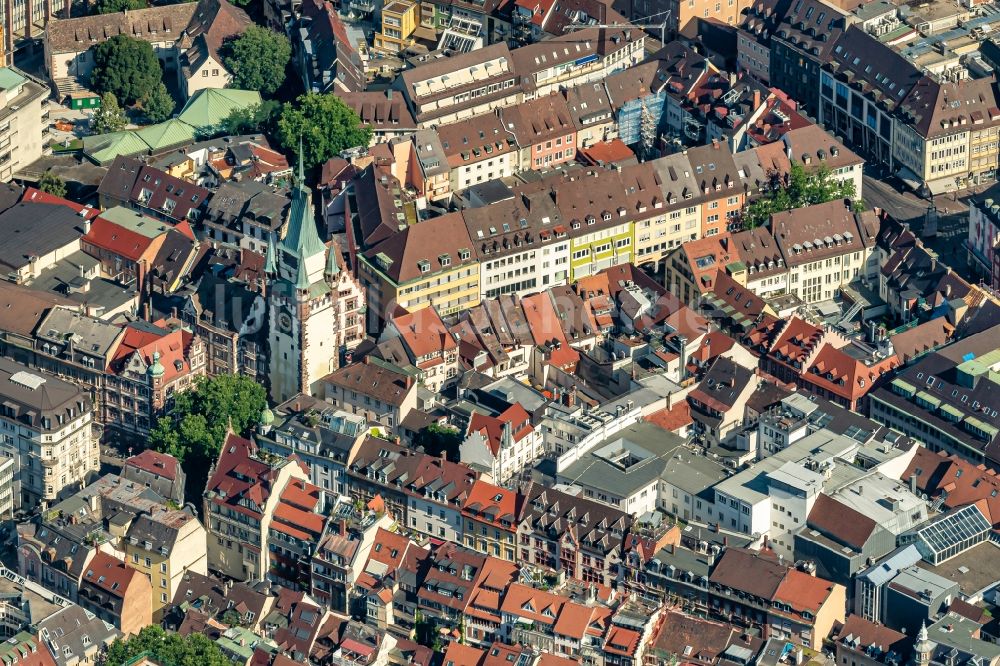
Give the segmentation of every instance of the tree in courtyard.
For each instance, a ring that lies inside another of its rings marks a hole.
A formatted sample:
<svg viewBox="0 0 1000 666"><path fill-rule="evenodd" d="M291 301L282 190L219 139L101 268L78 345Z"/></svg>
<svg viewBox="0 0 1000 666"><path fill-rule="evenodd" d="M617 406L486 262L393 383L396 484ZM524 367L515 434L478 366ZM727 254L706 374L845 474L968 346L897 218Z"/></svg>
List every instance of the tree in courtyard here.
<svg viewBox="0 0 1000 666"><path fill-rule="evenodd" d="M38 186L40 190L58 197L65 197L67 191L65 181L49 169L40 178Z"/></svg>
<svg viewBox="0 0 1000 666"><path fill-rule="evenodd" d="M744 227L749 229L766 224L771 215L780 212L827 202L839 199L853 199L856 195L853 180L837 181L826 166L808 173L801 164L793 163L787 175L772 173L760 196L745 207L741 214L741 219ZM854 205L856 209L863 210L865 206L863 201L857 200Z"/></svg>
<svg viewBox="0 0 1000 666"><path fill-rule="evenodd" d="M256 104L243 108L235 108L224 120L222 124L227 134L234 135L269 132L281 108L280 103L274 100L265 100L260 104Z"/></svg>
<svg viewBox="0 0 1000 666"><path fill-rule="evenodd" d="M146 0L97 0L92 7L93 14L103 14L116 13L147 8L149 6Z"/></svg>
<svg viewBox="0 0 1000 666"><path fill-rule="evenodd" d="M417 433L414 439L415 446L422 447L425 452L436 457L444 453L448 460L460 461L460 446L463 439L460 431L450 426L445 425L431 424Z"/></svg>
<svg viewBox="0 0 1000 666"><path fill-rule="evenodd" d="M157 123L169 119L172 115L176 104L174 99L169 92L165 84L161 81L158 85L148 92L140 99L140 103L143 113L148 120L153 123Z"/></svg>
<svg viewBox="0 0 1000 666"><path fill-rule="evenodd" d="M162 81L162 69L151 44L120 33L97 46L94 51L95 64L91 76L92 87L100 93L113 93L124 105L132 105L156 88Z"/></svg>
<svg viewBox="0 0 1000 666"><path fill-rule="evenodd" d="M266 393L262 385L243 375L221 375L212 377L198 377L191 389L175 394L173 409L158 420L149 437L151 447L174 456L182 464L187 476L188 498L197 501L204 489L209 469L216 461L229 428L238 435L247 437L259 421L267 405Z"/></svg>
<svg viewBox="0 0 1000 666"><path fill-rule="evenodd" d="M293 102L285 104L277 124L277 135L284 148L288 151L298 153L301 139L305 166L309 168L319 165L349 148L369 145L373 131L370 126L362 125L357 113L333 94L306 93Z"/></svg>
<svg viewBox="0 0 1000 666"><path fill-rule="evenodd" d="M285 70L292 53L290 41L285 35L261 26L251 25L243 34L236 37L226 43L223 50L223 62L233 76L231 84L233 88L258 91L265 96L272 95L285 80Z"/></svg>
<svg viewBox="0 0 1000 666"><path fill-rule="evenodd" d="M109 92L101 95L101 105L94 113L92 120L92 129L95 134L103 134L120 131L127 126L128 122L124 112L121 108L115 95Z"/></svg>
<svg viewBox="0 0 1000 666"><path fill-rule="evenodd" d="M139 633L126 639L119 638L112 643L103 659L104 666L125 666L144 653L154 663L182 666L231 666L232 662L227 658L218 645L205 635L200 633L193 633L185 637L173 632L168 632L155 624L142 629Z"/></svg>

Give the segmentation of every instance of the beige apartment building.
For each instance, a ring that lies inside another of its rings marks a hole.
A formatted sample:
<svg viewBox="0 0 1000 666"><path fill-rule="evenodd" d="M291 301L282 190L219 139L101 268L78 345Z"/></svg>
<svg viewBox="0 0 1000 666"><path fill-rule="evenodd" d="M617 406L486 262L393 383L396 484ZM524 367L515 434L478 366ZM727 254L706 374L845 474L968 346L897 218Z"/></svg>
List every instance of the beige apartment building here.
<svg viewBox="0 0 1000 666"><path fill-rule="evenodd" d="M16 171L45 155L47 150L49 107L48 103L49 89L15 68L4 67L0 69L0 181L8 182Z"/></svg>
<svg viewBox="0 0 1000 666"><path fill-rule="evenodd" d="M998 131L1000 127L1000 116L990 78L940 83L925 75L917 83L900 105L900 111L903 122L896 121L892 156L909 171L903 172L915 181L923 183L931 194L951 191L989 180L995 176L998 156Z"/></svg>
<svg viewBox="0 0 1000 666"><path fill-rule="evenodd" d="M64 491L80 489L99 469L99 449L92 422L92 402L87 392L79 386L0 357L0 455L14 459L16 472L13 492L14 508L41 506L46 507L58 500Z"/></svg>
<svg viewBox="0 0 1000 666"><path fill-rule="evenodd" d="M185 573L191 571L207 576L207 532L197 518L182 510L169 510L140 516L133 520L126 533L124 540L125 559L128 564L149 578L151 586L151 603L153 622L160 622L166 606L170 604L182 581Z"/></svg>

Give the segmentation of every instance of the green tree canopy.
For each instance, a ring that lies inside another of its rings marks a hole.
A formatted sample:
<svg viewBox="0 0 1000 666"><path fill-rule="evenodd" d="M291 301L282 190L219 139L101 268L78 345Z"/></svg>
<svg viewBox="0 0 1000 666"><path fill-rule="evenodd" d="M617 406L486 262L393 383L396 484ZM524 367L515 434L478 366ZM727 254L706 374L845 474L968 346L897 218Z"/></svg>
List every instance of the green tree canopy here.
<svg viewBox="0 0 1000 666"><path fill-rule="evenodd" d="M105 14L122 12L128 10L134 10L146 8L149 6L146 0L97 0L92 9L94 14Z"/></svg>
<svg viewBox="0 0 1000 666"><path fill-rule="evenodd" d="M220 375L212 377L198 377L191 389L175 394L173 408L170 413L160 418L151 432L149 440L151 447L174 456L182 463L187 475L186 489L189 500L196 500L202 496L209 469L216 461L230 425L235 433L246 437L257 424L267 405L266 393L262 385L243 375Z"/></svg>
<svg viewBox="0 0 1000 666"><path fill-rule="evenodd" d="M235 108L223 122L226 133L234 135L263 132L269 132L280 110L281 104L274 100L264 100L261 104L257 104L244 108Z"/></svg>
<svg viewBox="0 0 1000 666"><path fill-rule="evenodd" d="M40 190L59 197L65 197L67 191L65 181L49 169L40 178L38 186Z"/></svg>
<svg viewBox="0 0 1000 666"><path fill-rule="evenodd" d="M117 35L98 45L94 51L95 64L91 76L91 84L98 93L112 93L124 104L131 105L156 88L162 81L162 69L150 43L124 35Z"/></svg>
<svg viewBox="0 0 1000 666"><path fill-rule="evenodd" d="M442 426L435 423L428 426L417 433L414 439L415 446L423 448L426 453L436 457L444 453L447 459L456 462L460 460L460 446L463 440L461 432L450 426Z"/></svg>
<svg viewBox="0 0 1000 666"><path fill-rule="evenodd" d="M305 93L293 102L285 104L278 122L277 135L286 150L297 153L301 137L304 155L303 159L306 167L311 168L321 164L348 148L368 145L372 135L371 127L362 125L357 113L333 94Z"/></svg>
<svg viewBox="0 0 1000 666"><path fill-rule="evenodd" d="M285 78L285 71L292 53L290 41L285 35L258 25L252 25L241 35L227 42L223 50L223 62L233 76L231 86L238 89L257 90L265 96L272 95L281 85Z"/></svg>
<svg viewBox="0 0 1000 666"><path fill-rule="evenodd" d="M153 625L143 629L137 634L127 639L118 639L110 646L104 659L105 666L124 666L133 659L145 653L155 662L175 666L232 666L232 662L226 657L217 644L203 634L194 633L184 638L178 633L167 632L159 626Z"/></svg>
<svg viewBox="0 0 1000 666"><path fill-rule="evenodd" d="M116 97L113 93L108 92L101 96L101 106L96 110L92 119L92 125L91 129L97 134L104 134L123 130L127 126L128 121L123 110L121 108Z"/></svg>
<svg viewBox="0 0 1000 666"><path fill-rule="evenodd" d="M816 170L808 173L800 164L793 163L788 174L784 175L775 172L770 175L770 180L759 197L746 206L742 212L741 217L744 227L749 229L766 224L772 214L788 210L824 203L838 199L854 199L856 195L853 181L847 180L841 182L833 178L831 173L825 165ZM855 208L864 209L864 202L859 200L855 204Z"/></svg>
<svg viewBox="0 0 1000 666"><path fill-rule="evenodd" d="M176 103L174 99L169 92L165 84L161 81L158 86L155 87L141 98L140 103L142 107L143 113L150 122L155 123L161 122L168 119L172 116Z"/></svg>

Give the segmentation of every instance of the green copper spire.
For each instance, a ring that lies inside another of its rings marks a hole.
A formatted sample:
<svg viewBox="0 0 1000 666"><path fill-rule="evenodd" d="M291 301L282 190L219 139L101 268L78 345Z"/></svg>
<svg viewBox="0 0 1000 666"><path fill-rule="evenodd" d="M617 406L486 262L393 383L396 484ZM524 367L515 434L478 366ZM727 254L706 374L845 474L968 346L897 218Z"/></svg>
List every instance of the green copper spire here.
<svg viewBox="0 0 1000 666"><path fill-rule="evenodd" d="M148 372L151 377L158 378L163 376L165 372L165 368L160 361L161 357L159 350L155 350L152 356L152 365L149 367Z"/></svg>
<svg viewBox="0 0 1000 666"><path fill-rule="evenodd" d="M326 246L320 238L316 226L310 191L305 182L301 139L300 141L296 182L292 192L292 200L286 234L278 246L282 254L295 257L294 265L288 267L288 272L284 277L301 289L307 288L311 283L321 278L322 274L311 276L309 266L316 263L310 259L326 252ZM319 264L314 272L321 270L323 264Z"/></svg>

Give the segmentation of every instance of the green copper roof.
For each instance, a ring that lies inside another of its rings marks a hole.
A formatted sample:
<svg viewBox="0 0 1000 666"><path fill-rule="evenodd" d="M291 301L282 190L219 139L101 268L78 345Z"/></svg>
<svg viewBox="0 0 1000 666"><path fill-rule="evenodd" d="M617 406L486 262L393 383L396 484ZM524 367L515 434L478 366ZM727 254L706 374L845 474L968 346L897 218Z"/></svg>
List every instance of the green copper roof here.
<svg viewBox="0 0 1000 666"><path fill-rule="evenodd" d="M177 118L139 129L87 137L83 138L83 152L87 157L101 165L112 162L117 156L129 156L148 152L157 153L194 141L198 135L217 134L221 124L233 110L244 109L263 102L259 92L227 89L205 89L197 92L189 100ZM0 67L0 87L2 87L3 69Z"/></svg>
<svg viewBox="0 0 1000 666"><path fill-rule="evenodd" d="M7 90L13 90L27 82L27 78L13 69L6 67L0 68L0 89Z"/></svg>
<svg viewBox="0 0 1000 666"><path fill-rule="evenodd" d="M151 377L161 377L164 375L165 369L160 360L161 356L159 351L154 351L152 358L153 362L148 371Z"/></svg>
<svg viewBox="0 0 1000 666"><path fill-rule="evenodd" d="M326 252L326 246L318 235L309 189L305 186L302 159L302 152L300 147L299 155L298 172L295 186L292 193L292 201L286 233L280 244L280 249L285 253L295 256L297 261L295 285L300 289L308 288L311 281L306 270L306 259Z"/></svg>
<svg viewBox="0 0 1000 666"><path fill-rule="evenodd" d="M102 165L112 162L119 155L129 156L147 152L149 146L133 131L124 131L100 135L90 136L83 138L83 152L92 160Z"/></svg>
<svg viewBox="0 0 1000 666"><path fill-rule="evenodd" d="M173 119L138 130L134 133L142 140L155 152L193 142L196 136L195 128L186 123L176 119Z"/></svg>
<svg viewBox="0 0 1000 666"><path fill-rule="evenodd" d="M263 103L259 92L233 89L204 89L196 92L188 101L178 116L179 120L205 131L222 123L231 112L237 109L243 109Z"/></svg>

